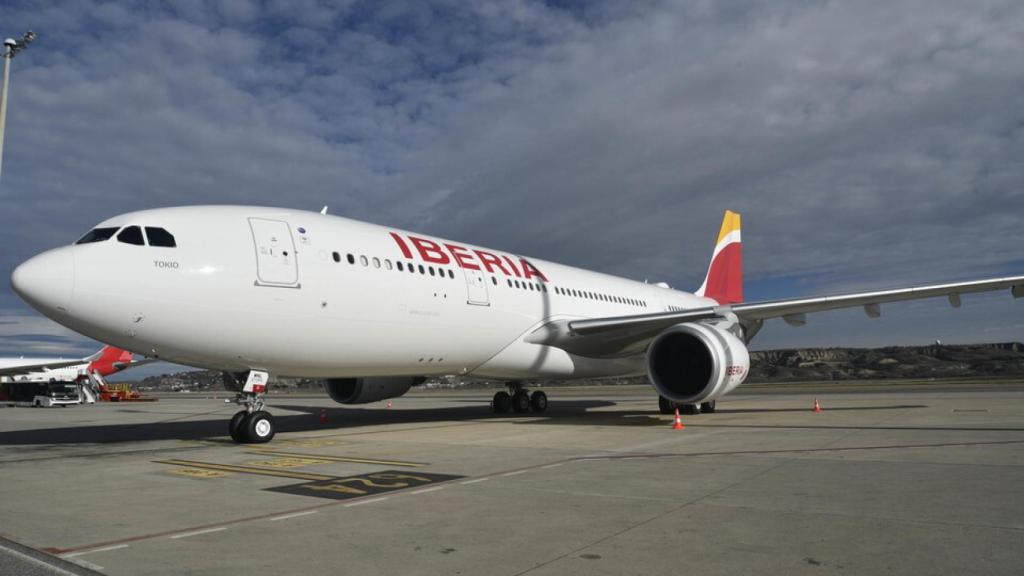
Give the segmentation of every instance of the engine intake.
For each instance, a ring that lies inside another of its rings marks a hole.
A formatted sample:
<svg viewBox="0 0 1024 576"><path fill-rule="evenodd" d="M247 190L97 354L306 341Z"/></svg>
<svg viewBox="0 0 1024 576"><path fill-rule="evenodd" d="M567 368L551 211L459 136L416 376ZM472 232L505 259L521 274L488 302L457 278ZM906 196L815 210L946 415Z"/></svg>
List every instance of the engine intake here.
<svg viewBox="0 0 1024 576"><path fill-rule="evenodd" d="M373 378L355 378L329 379L325 381L324 386L327 393L334 401L343 404L363 404L396 397L404 395L413 386L421 383L426 379L418 377L375 377Z"/></svg>
<svg viewBox="0 0 1024 576"><path fill-rule="evenodd" d="M711 325L699 323L684 323L670 327L654 339L648 349L647 358L649 379L661 396L678 403L699 403L723 396L741 384L749 374L749 355L745 345L731 333Z"/></svg>

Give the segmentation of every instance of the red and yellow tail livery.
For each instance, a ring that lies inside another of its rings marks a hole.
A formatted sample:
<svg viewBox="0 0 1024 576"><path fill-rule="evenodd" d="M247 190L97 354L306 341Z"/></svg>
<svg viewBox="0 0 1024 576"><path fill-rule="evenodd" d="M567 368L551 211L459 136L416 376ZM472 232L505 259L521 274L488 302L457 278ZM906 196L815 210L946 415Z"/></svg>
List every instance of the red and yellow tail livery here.
<svg viewBox="0 0 1024 576"><path fill-rule="evenodd" d="M706 277L700 288L696 291L697 295L712 299L721 304L731 304L743 302L742 246L741 239L741 214L726 210Z"/></svg>

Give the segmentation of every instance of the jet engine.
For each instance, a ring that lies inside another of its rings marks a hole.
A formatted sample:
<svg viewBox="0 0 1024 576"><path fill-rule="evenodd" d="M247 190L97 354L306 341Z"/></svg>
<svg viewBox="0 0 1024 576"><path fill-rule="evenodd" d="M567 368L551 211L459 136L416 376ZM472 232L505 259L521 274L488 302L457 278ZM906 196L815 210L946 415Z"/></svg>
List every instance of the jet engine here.
<svg viewBox="0 0 1024 576"><path fill-rule="evenodd" d="M426 379L419 377L376 377L372 378L338 378L325 380L324 386L327 393L334 401L343 404L363 404L396 397L404 395L413 386L421 383Z"/></svg>
<svg viewBox="0 0 1024 576"><path fill-rule="evenodd" d="M712 325L700 323L683 323L668 328L654 339L648 348L647 359L649 380L663 397L681 404L694 404L716 399L730 392L744 381L749 371L749 356L746 346L732 333Z"/></svg>

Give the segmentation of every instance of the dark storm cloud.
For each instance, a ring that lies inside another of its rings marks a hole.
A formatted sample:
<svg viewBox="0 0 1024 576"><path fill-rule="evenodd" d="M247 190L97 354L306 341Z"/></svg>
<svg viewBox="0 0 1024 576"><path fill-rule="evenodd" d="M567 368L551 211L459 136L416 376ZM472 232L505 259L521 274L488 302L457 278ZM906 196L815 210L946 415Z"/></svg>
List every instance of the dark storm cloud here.
<svg viewBox="0 0 1024 576"><path fill-rule="evenodd" d="M0 213L3 271L44 248L68 242L95 222L123 211L176 204L249 203L317 209L327 203L332 212L691 289L700 282L723 208L743 211L748 295L772 297L1021 272L1019 215L1024 207L1024 6L1013 1L787 2L254 2L238 1L164 3L22 2L3 8L6 35L34 27L40 39L14 61ZM960 311L943 325L969 338L992 339L982 327L1021 310L993 300L989 313ZM910 321L883 330L887 342L920 339L925 332ZM818 344L823 336L811 329L766 331L762 343L794 337ZM0 300L6 317L32 318L8 292ZM829 318L833 343L858 321L841 315ZM998 338L1019 337L1020 329L1005 321Z"/></svg>

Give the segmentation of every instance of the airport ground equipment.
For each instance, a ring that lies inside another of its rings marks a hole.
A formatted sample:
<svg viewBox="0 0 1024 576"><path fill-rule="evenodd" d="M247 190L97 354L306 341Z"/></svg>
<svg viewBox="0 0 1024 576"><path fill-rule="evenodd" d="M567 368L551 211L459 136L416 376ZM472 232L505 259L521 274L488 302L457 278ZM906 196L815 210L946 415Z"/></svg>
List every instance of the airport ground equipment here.
<svg viewBox="0 0 1024 576"><path fill-rule="evenodd" d="M157 398L145 397L140 393L132 389L129 383L108 384L99 373L93 372L88 373L88 383L84 387L91 387L94 393L100 401L109 402L153 402L158 400Z"/></svg>
<svg viewBox="0 0 1024 576"><path fill-rule="evenodd" d="M4 402L9 406L20 406L43 407L64 406L82 403L77 384L73 382L61 381L40 382L36 381L13 381L0 384L0 402Z"/></svg>

